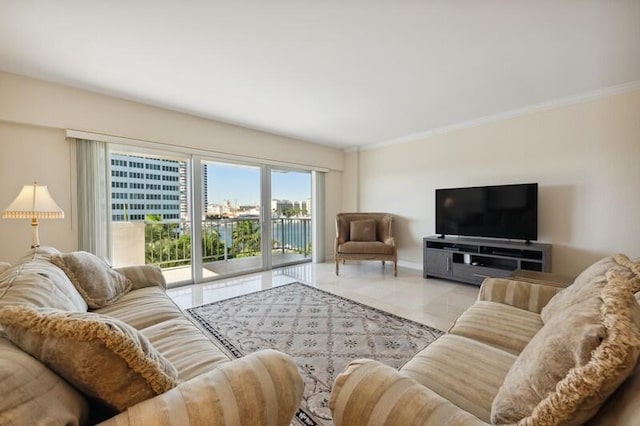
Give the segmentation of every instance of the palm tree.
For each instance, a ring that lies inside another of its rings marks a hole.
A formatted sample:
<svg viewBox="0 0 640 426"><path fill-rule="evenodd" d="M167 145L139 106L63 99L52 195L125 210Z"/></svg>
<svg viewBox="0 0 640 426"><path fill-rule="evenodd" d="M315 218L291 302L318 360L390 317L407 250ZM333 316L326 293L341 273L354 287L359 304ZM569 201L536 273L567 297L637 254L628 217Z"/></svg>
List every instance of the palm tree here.
<svg viewBox="0 0 640 426"><path fill-rule="evenodd" d="M232 232L232 238L231 253L237 257L249 257L257 255L261 250L261 245L260 230L258 224L251 220L242 220L237 223Z"/></svg>

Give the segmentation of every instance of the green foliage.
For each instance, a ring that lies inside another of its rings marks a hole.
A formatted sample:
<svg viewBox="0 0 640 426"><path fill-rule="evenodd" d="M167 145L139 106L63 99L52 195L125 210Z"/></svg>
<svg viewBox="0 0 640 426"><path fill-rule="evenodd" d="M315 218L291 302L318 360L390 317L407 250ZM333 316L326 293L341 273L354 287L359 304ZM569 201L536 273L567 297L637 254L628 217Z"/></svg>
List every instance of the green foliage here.
<svg viewBox="0 0 640 426"><path fill-rule="evenodd" d="M163 268L190 265L192 260L191 245L191 233L189 224L183 223L163 223L158 215L147 215L145 230L145 262L151 264L155 264ZM202 262L212 262L227 259L256 256L261 253L261 233L259 223L255 220L241 220L228 223L231 231L231 242L225 258L225 243L217 229L217 222L207 223L214 226L204 226L202 232ZM289 253L304 253L309 256L312 250L312 245L309 241L304 248L288 248L280 247L280 243L274 238L271 249ZM288 214L295 215L298 209L289 209Z"/></svg>
<svg viewBox="0 0 640 426"><path fill-rule="evenodd" d="M261 251L261 247L260 228L256 222L248 220L242 220L237 222L232 232L232 236L231 253L236 257L249 257L258 255Z"/></svg>
<svg viewBox="0 0 640 426"><path fill-rule="evenodd" d="M191 248L191 237L189 228L178 223L157 223L152 219L146 224L145 231L145 263L150 264L156 264L163 268L190 265L192 257ZM216 230L203 230L202 240L203 260L208 261L220 260L224 255L224 244Z"/></svg>

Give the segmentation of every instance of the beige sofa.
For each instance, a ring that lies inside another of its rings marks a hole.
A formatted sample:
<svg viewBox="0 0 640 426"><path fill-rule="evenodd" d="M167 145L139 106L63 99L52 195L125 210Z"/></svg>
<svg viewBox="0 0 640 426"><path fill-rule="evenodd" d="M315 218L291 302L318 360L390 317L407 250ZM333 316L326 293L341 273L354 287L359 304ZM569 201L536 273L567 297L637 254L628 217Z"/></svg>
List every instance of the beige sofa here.
<svg viewBox="0 0 640 426"><path fill-rule="evenodd" d="M621 255L604 259L588 268L570 285L555 281L550 274L526 274L518 279L488 279L484 281L477 301L459 317L448 333L418 353L398 371L373 360L358 360L351 363L336 379L329 402L335 425L485 425L489 424L566 425L582 424L616 426L640 424L640 373L637 358L640 351L640 306L636 298L640 289L640 261L631 262Z"/></svg>
<svg viewBox="0 0 640 426"><path fill-rule="evenodd" d="M42 363L19 348L8 339L8 328L0 329L0 425L73 425L103 422L108 425L144 424L183 425L259 424L284 425L289 423L299 405L303 384L295 364L289 356L272 350L258 352L237 360L232 360L212 343L184 314L166 294L164 278L156 266L138 266L118 269L132 284L131 290L112 304L93 312L117 319L135 328L177 371L177 385L171 389L142 401L119 413L89 398ZM58 251L50 248L41 248L30 252L15 266L4 265L0 274L0 312L36 308L54 308L75 315L86 315L87 305L64 271L51 263L49 258ZM98 379L118 386L132 377L118 377L115 371L106 367L94 372ZM66 356L70 363L78 355L71 350Z"/></svg>

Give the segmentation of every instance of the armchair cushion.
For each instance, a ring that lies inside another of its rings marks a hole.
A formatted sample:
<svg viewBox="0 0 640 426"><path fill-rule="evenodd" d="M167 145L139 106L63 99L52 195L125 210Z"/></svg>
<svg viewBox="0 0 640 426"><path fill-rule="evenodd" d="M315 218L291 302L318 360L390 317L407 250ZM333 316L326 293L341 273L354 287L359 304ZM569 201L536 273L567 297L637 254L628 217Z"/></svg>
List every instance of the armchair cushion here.
<svg viewBox="0 0 640 426"><path fill-rule="evenodd" d="M339 245L339 252L346 254L374 254L392 255L394 247L377 241L368 242L354 241L350 241Z"/></svg>
<svg viewBox="0 0 640 426"><path fill-rule="evenodd" d="M371 219L365 220L356 220L350 222L350 241L356 241L367 242L376 241L376 224L375 220Z"/></svg>

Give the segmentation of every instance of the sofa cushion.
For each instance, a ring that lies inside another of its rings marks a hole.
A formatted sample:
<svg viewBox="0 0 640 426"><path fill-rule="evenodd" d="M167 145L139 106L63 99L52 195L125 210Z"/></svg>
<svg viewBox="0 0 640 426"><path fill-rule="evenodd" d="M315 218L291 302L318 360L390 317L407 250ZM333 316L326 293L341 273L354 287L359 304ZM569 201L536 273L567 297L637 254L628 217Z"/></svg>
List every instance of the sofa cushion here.
<svg viewBox="0 0 640 426"><path fill-rule="evenodd" d="M154 349L145 337L131 327L120 321L94 313L73 313L46 308L10 307L0 309L0 324L4 327L8 337L19 347L44 363L86 394L118 410L123 410L139 402L164 392L175 386L177 374L175 368Z"/></svg>
<svg viewBox="0 0 640 426"><path fill-rule="evenodd" d="M551 299L547 305L541 310L541 316L544 323L550 321L556 314L561 313L572 306L586 300L599 294L606 284L607 281L606 276L607 271L614 271L619 274L624 278L633 278L635 274L632 269L625 265L624 263L629 260L626 256L620 254L604 258L585 269L575 280L573 284L564 289Z"/></svg>
<svg viewBox="0 0 640 426"><path fill-rule="evenodd" d="M466 337L483 342L516 355L520 353L543 325L539 314L500 303L485 301L477 301L456 320L449 333Z"/></svg>
<svg viewBox="0 0 640 426"><path fill-rule="evenodd" d="M186 319L184 314L160 287L155 286L131 291L120 299L117 303L100 309L94 312L108 315L123 321L137 329L148 339L155 349L174 365L178 372L178 377L180 381L188 380L204 372L208 371L229 360L228 356L222 351L190 321Z"/></svg>
<svg viewBox="0 0 640 426"><path fill-rule="evenodd" d="M114 304L96 310L93 312L113 317L124 322L139 330L168 320L184 318L184 314L181 310L166 293L164 290L157 286L143 288L129 292L120 299Z"/></svg>
<svg viewBox="0 0 640 426"><path fill-rule="evenodd" d="M457 335L448 334L439 338L420 352L402 367L401 372L425 386L464 410L474 415L485 422L489 422L492 401L511 366L516 359L514 355L478 341Z"/></svg>
<svg viewBox="0 0 640 426"><path fill-rule="evenodd" d="M532 339L513 365L493 403L491 421L498 424L513 423L524 419L531 424L536 424L543 420L570 425L582 424L596 413L601 405L629 375L635 366L640 350L640 308L633 294L640 289L640 278L628 279L617 271L612 270L606 273L607 283L600 293L592 297L555 314ZM635 269L627 259L622 265Z"/></svg>
<svg viewBox="0 0 640 426"><path fill-rule="evenodd" d="M488 278L483 281L478 298L478 300L490 301L508 305L539 314L552 298L556 296L562 289L556 286L517 280L520 278Z"/></svg>
<svg viewBox="0 0 640 426"><path fill-rule="evenodd" d="M371 219L364 220L355 220L350 222L350 241L364 241L362 242L376 241L376 224L375 220Z"/></svg>
<svg viewBox="0 0 640 426"><path fill-rule="evenodd" d="M332 388L329 403L334 424L341 425L438 425L472 426L487 425L476 417L460 408L431 390L389 366L371 359L358 359L353 361L338 375Z"/></svg>
<svg viewBox="0 0 640 426"><path fill-rule="evenodd" d="M360 254L364 255L369 254L373 255L386 254L390 255L393 254L393 246L376 241L368 242L351 241L341 244L338 248L338 252L345 254Z"/></svg>
<svg viewBox="0 0 640 426"><path fill-rule="evenodd" d="M86 424L88 416L88 405L84 396L64 380L36 359L20 349L5 338L0 338L0 403L0 425L77 425Z"/></svg>
<svg viewBox="0 0 640 426"><path fill-rule="evenodd" d="M35 307L48 307L70 311L87 312L87 304L63 271L46 260L36 259L12 267L0 276L0 306L11 305L27 305Z"/></svg>
<svg viewBox="0 0 640 426"><path fill-rule="evenodd" d="M174 365L178 372L178 378L180 382L186 381L214 369L231 359L220 349L190 321L182 316L181 318L168 320L140 330L143 335L148 339L155 349Z"/></svg>
<svg viewBox="0 0 640 426"><path fill-rule="evenodd" d="M129 291L132 285L130 281L125 276L114 270L103 260L93 254L82 251L63 254L55 254L50 257L50 261L62 269L67 275L78 291L85 300L90 308L94 309L106 306L112 304Z"/></svg>

